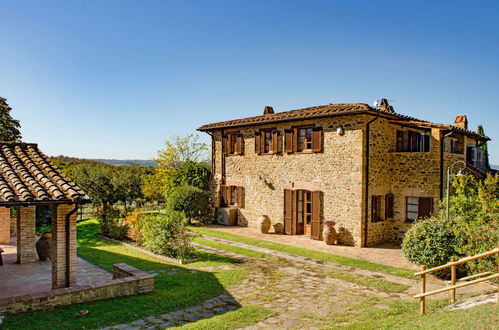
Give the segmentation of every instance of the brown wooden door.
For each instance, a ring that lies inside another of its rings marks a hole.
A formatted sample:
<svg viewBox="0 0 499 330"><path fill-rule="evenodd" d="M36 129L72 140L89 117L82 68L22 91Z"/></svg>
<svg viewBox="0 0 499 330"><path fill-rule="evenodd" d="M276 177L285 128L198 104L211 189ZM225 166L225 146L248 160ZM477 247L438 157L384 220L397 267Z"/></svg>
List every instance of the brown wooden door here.
<svg viewBox="0 0 499 330"><path fill-rule="evenodd" d="M321 195L320 191L313 191L312 193L311 191L312 204L311 227L311 238L316 240L320 240L321 236L321 200L320 195Z"/></svg>

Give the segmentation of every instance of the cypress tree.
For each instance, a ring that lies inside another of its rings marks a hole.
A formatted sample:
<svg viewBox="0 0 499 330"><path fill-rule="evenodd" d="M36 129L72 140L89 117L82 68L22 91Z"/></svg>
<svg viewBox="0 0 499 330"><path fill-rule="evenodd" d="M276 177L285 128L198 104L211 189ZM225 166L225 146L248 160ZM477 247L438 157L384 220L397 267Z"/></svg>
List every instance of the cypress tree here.
<svg viewBox="0 0 499 330"><path fill-rule="evenodd" d="M7 104L7 99L0 97L0 140L5 142L10 141L21 141L20 122L17 120L13 119L9 112L13 109Z"/></svg>
<svg viewBox="0 0 499 330"><path fill-rule="evenodd" d="M484 164L487 169L489 168L489 159L487 142L484 142L480 147L484 152ZM477 135L478 134L482 136L486 136L482 125L478 125L477 131Z"/></svg>

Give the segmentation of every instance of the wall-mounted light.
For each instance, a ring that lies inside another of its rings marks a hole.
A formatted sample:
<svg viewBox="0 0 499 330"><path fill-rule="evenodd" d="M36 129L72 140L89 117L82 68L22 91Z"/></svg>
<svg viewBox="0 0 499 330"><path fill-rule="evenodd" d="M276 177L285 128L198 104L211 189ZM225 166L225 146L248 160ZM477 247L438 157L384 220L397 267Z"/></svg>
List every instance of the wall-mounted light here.
<svg viewBox="0 0 499 330"><path fill-rule="evenodd" d="M344 127L342 126L338 126L336 129L337 134L341 136L343 136L345 132L344 131Z"/></svg>

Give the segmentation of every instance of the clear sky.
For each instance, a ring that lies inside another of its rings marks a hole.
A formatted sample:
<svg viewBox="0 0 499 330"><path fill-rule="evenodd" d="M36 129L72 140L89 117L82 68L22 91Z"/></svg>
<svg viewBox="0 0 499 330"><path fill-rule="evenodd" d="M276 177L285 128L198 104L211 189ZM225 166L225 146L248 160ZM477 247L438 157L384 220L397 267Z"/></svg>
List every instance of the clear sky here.
<svg viewBox="0 0 499 330"><path fill-rule="evenodd" d="M372 104L374 100L383 97L389 99L397 112L441 123L452 123L456 115L467 114L472 130L481 123L493 141L488 145L492 164L499 164L499 1L333 1L305 0L151 1L100 0L90 1L47 1L0 0L1 25L0 34L0 96L7 98L14 110L12 115L21 121L24 142L37 142L48 155L65 155L89 158L151 159L169 135L193 133L201 124L261 114L266 104L278 111L331 103L359 102ZM201 134L207 143L209 136Z"/></svg>

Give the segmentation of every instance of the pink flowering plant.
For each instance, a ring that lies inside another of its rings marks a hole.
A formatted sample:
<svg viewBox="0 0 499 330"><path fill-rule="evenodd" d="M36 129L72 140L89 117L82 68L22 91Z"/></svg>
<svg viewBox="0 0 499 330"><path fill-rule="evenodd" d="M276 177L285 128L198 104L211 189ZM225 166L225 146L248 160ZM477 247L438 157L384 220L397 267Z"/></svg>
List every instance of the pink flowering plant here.
<svg viewBox="0 0 499 330"><path fill-rule="evenodd" d="M336 222L332 220L326 220L325 222L324 220L324 225L329 228L332 229L333 229L336 224Z"/></svg>

